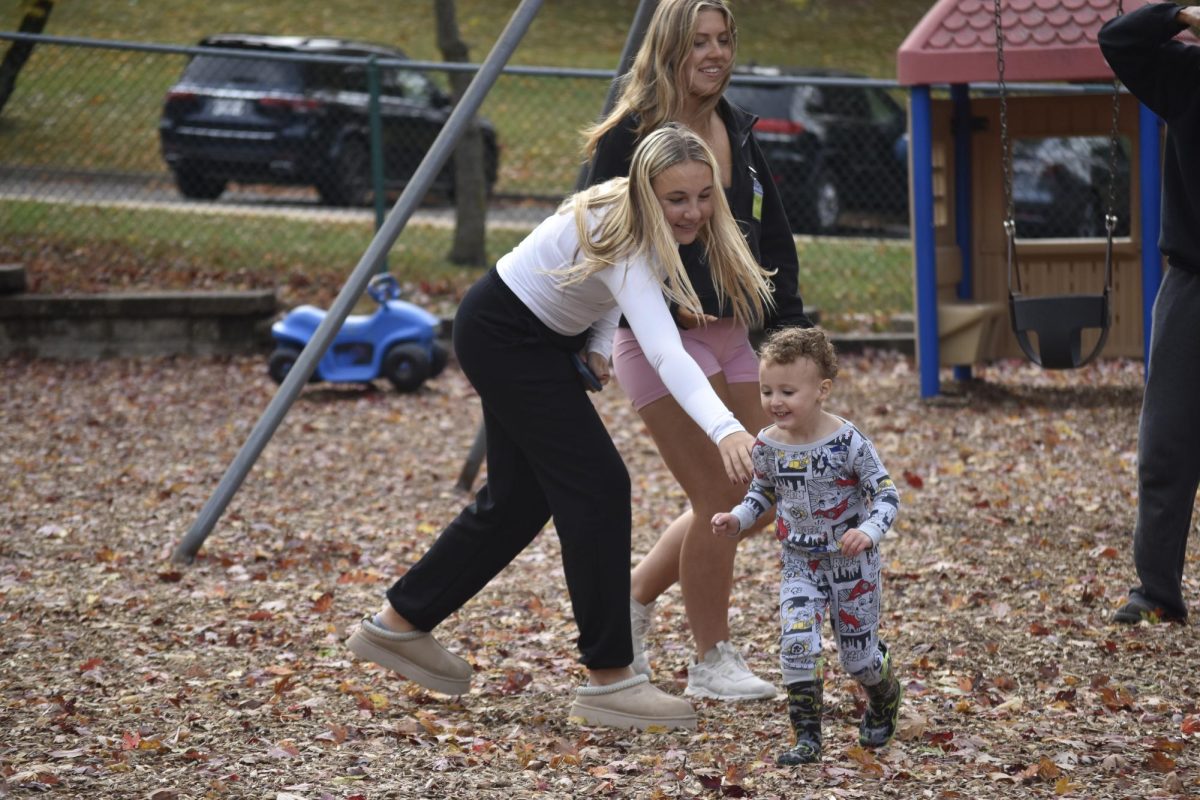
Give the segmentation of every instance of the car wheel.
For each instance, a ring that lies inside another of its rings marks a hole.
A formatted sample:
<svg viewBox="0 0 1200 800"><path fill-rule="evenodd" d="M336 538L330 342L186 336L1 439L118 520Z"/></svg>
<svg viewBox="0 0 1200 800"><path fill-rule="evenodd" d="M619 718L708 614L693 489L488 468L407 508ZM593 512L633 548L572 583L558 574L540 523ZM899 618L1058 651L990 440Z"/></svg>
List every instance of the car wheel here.
<svg viewBox="0 0 1200 800"><path fill-rule="evenodd" d="M835 183L822 171L815 176L806 194L796 193L800 195L794 202L788 204L789 210L789 219L797 233L820 235L835 232L841 213L841 203L840 194Z"/></svg>
<svg viewBox="0 0 1200 800"><path fill-rule="evenodd" d="M206 175L196 168L186 167L179 167L173 171L175 183L179 191L183 196L191 199L210 200L215 200L223 193L227 185L227 180Z"/></svg>
<svg viewBox="0 0 1200 800"><path fill-rule="evenodd" d="M268 374L278 385L283 382L300 356L300 350L290 346L279 346L272 353L268 361Z"/></svg>
<svg viewBox="0 0 1200 800"><path fill-rule="evenodd" d="M361 139L348 139L344 143L329 172L317 184L318 193L324 204L342 206L362 206L370 204L373 198L372 183L370 173L370 156L366 145Z"/></svg>
<svg viewBox="0 0 1200 800"><path fill-rule="evenodd" d="M399 392L410 392L418 389L430 374L430 359L424 348L415 344L399 344L392 347L385 356L382 367L382 376L392 383Z"/></svg>
<svg viewBox="0 0 1200 800"><path fill-rule="evenodd" d="M814 232L821 234L828 234L836 230L841 214L841 205L840 194L836 185L828 176L822 173L818 175L818 179L815 183L813 194L813 210Z"/></svg>
<svg viewBox="0 0 1200 800"><path fill-rule="evenodd" d="M429 377L437 377L445 368L449 359L449 352L448 348L440 343L435 341L432 347L432 356L430 366L430 373Z"/></svg>

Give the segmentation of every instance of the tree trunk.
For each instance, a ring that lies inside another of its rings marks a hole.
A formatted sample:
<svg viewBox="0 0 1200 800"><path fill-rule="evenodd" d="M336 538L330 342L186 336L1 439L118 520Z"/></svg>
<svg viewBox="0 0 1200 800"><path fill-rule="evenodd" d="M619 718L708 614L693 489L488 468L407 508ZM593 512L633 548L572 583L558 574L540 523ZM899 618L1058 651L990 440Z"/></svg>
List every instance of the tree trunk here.
<svg viewBox="0 0 1200 800"><path fill-rule="evenodd" d="M451 263L467 266L486 266L486 232L487 188L485 174L483 136L477 121L473 117L457 145L453 158L456 208L456 224L453 245L448 257ZM468 46L462 41L457 24L454 0L434 0L438 46L445 61L462 63L468 61ZM468 73L454 72L449 75L454 102L458 104L472 78Z"/></svg>
<svg viewBox="0 0 1200 800"><path fill-rule="evenodd" d="M21 69L33 50L34 46L33 42L13 41L0 64L0 113L14 91L17 77ZM21 5L22 19L17 31L24 33L40 34L44 29L53 6L53 0L24 0Z"/></svg>

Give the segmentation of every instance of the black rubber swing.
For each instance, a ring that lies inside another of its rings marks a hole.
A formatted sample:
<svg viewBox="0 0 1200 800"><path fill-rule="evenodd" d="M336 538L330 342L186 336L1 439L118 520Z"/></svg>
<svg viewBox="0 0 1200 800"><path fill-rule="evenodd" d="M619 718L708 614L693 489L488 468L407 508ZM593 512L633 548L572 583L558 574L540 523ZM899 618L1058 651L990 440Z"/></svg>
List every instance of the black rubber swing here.
<svg viewBox="0 0 1200 800"><path fill-rule="evenodd" d="M1011 326L1020 347L1030 361L1046 369L1076 369L1090 363L1104 348L1111 326L1112 240L1115 218L1110 214L1106 220L1108 231L1105 271L1106 277L1102 294L1071 294L1028 297L1021 292L1015 245L1015 226L1006 221L1008 240L1009 304ZM1086 329L1099 329L1099 339L1086 355L1081 354L1082 332ZM1031 341L1030 333L1037 335L1037 348Z"/></svg>

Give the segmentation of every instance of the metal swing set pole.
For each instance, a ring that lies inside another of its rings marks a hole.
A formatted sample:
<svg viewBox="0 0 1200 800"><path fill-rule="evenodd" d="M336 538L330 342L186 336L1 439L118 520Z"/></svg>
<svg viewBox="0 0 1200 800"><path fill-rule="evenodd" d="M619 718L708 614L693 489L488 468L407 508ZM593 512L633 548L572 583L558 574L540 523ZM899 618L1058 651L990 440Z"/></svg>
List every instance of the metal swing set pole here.
<svg viewBox="0 0 1200 800"><path fill-rule="evenodd" d="M508 23L386 219L380 227L326 315L223 476L213 494L202 508L196 521L175 549L172 558L175 563L191 563L301 390L359 298L451 154L468 122L476 113L542 6L543 0L522 0Z"/></svg>
<svg viewBox="0 0 1200 800"><path fill-rule="evenodd" d="M631 67L635 56L643 41L658 0L640 0L630 31L624 44L617 71L617 77L610 85L601 114L601 118L607 115L615 105L621 78ZM455 488L465 492L470 491L486 454L486 426L481 422L463 465ZM588 175L588 164L581 167L574 190L579 191L585 188Z"/></svg>

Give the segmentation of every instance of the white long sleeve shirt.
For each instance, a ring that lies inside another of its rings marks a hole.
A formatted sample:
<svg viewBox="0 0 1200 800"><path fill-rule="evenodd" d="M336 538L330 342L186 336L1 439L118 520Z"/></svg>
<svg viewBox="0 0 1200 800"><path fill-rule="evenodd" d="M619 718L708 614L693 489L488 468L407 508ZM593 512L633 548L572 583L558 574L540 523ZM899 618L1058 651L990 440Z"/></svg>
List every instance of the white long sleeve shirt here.
<svg viewBox="0 0 1200 800"><path fill-rule="evenodd" d="M572 337L590 329L588 351L611 357L613 335L622 314L626 318L645 355L673 397L714 443L734 432L745 430L714 392L706 376L682 346L677 327L668 310L654 265L645 258L631 259L596 272L581 281L565 286L561 285L562 272L582 259L574 215L571 211L550 216L510 252L500 258L496 268L502 280L542 322L555 332Z"/></svg>

